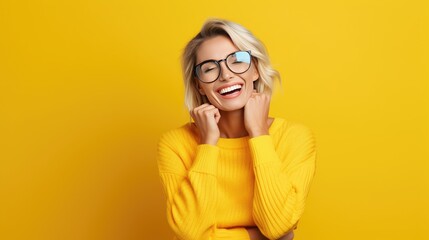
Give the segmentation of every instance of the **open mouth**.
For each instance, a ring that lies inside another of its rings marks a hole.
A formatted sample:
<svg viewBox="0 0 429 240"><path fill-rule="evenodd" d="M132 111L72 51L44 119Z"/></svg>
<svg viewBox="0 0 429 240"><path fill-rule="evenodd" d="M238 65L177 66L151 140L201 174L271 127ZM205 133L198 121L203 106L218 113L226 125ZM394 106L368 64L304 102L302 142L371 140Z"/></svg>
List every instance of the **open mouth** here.
<svg viewBox="0 0 429 240"><path fill-rule="evenodd" d="M241 91L242 87L242 85L238 84L230 86L229 87L223 88L218 91L222 96L227 96L225 95L233 94L233 93Z"/></svg>

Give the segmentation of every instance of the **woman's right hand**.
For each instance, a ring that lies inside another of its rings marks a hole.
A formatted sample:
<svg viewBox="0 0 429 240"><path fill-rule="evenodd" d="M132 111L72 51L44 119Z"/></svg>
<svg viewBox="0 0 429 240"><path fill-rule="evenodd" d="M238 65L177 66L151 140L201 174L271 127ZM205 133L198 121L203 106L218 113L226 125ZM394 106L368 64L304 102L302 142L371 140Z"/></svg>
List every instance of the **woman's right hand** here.
<svg viewBox="0 0 429 240"><path fill-rule="evenodd" d="M196 125L199 130L200 136L200 144L207 144L216 145L220 135L218 124L220 117L220 113L218 109L212 105L205 103L193 109L190 113L195 122Z"/></svg>

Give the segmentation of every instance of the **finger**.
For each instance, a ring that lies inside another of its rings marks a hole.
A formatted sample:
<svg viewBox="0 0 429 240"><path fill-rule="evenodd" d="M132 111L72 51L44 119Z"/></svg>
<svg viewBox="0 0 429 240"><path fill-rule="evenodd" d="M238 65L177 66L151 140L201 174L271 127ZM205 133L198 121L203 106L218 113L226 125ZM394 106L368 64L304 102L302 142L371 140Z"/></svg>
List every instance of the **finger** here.
<svg viewBox="0 0 429 240"><path fill-rule="evenodd" d="M214 114L216 122L217 123L219 123L219 121L221 117L219 110L216 108L215 115Z"/></svg>
<svg viewBox="0 0 429 240"><path fill-rule="evenodd" d="M265 94L261 94L268 100L272 99L271 98L271 95L264 93Z"/></svg>
<svg viewBox="0 0 429 240"><path fill-rule="evenodd" d="M196 109L195 108L193 112L194 118L197 121L204 121L204 119L206 119L213 118L214 114L214 112L213 112L216 108L212 106L207 106L204 108Z"/></svg>
<svg viewBox="0 0 429 240"><path fill-rule="evenodd" d="M257 92L252 92L251 97L261 96L260 95L262 94Z"/></svg>
<svg viewBox="0 0 429 240"><path fill-rule="evenodd" d="M191 116L194 121L197 121L197 117L199 116L198 112L202 109L206 108L206 107L210 105L206 103L203 104L195 108L190 111L189 111Z"/></svg>
<svg viewBox="0 0 429 240"><path fill-rule="evenodd" d="M214 106L208 104L205 104L201 105L198 107L194 109L194 113L197 117L197 115L202 115L200 114L204 112L204 111L212 109Z"/></svg>
<svg viewBox="0 0 429 240"><path fill-rule="evenodd" d="M213 114L212 111L216 109L218 109L211 105L209 106L208 106L204 108L200 109L197 111L197 115L202 116L212 115Z"/></svg>
<svg viewBox="0 0 429 240"><path fill-rule="evenodd" d="M210 105L206 103L203 104L193 109L195 111L193 112L200 110L198 109L202 109Z"/></svg>
<svg viewBox="0 0 429 240"><path fill-rule="evenodd" d="M208 108L203 110L202 115L209 118L216 118L216 116L220 116L219 112L217 108L214 107L209 109Z"/></svg>

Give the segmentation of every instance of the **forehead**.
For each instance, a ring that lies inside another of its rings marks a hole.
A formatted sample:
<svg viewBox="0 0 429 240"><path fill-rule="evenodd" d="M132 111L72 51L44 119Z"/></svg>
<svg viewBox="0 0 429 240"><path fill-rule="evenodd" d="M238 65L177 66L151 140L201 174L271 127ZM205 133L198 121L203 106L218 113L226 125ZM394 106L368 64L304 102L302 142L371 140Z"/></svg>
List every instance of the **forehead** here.
<svg viewBox="0 0 429 240"><path fill-rule="evenodd" d="M225 58L227 55L238 50L239 50L232 42L228 37L222 36L215 36L204 41L199 47L197 51L196 57L197 63L199 63L206 60L213 59L217 60Z"/></svg>

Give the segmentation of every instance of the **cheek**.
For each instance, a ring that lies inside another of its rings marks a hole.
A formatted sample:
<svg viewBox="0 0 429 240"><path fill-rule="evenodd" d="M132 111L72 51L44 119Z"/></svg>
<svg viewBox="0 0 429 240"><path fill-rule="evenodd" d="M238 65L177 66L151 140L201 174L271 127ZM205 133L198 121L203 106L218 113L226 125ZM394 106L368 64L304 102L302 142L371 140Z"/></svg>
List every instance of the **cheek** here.
<svg viewBox="0 0 429 240"><path fill-rule="evenodd" d="M259 72L255 69L257 68L252 68L252 72L251 76L252 74L251 78L252 76L252 81L255 81L259 79Z"/></svg>
<svg viewBox="0 0 429 240"><path fill-rule="evenodd" d="M241 76L247 81L245 82L253 82L259 79L259 74L255 67L252 65L250 69Z"/></svg>
<svg viewBox="0 0 429 240"><path fill-rule="evenodd" d="M253 88L255 81L259 79L259 75L257 71L255 69L251 69L251 71L249 71L247 76L246 77L246 85L251 86L252 86L252 91L253 89Z"/></svg>
<svg viewBox="0 0 429 240"><path fill-rule="evenodd" d="M198 90L201 95L205 95L209 94L209 93L211 86L208 86L211 84L199 84L197 85Z"/></svg>

